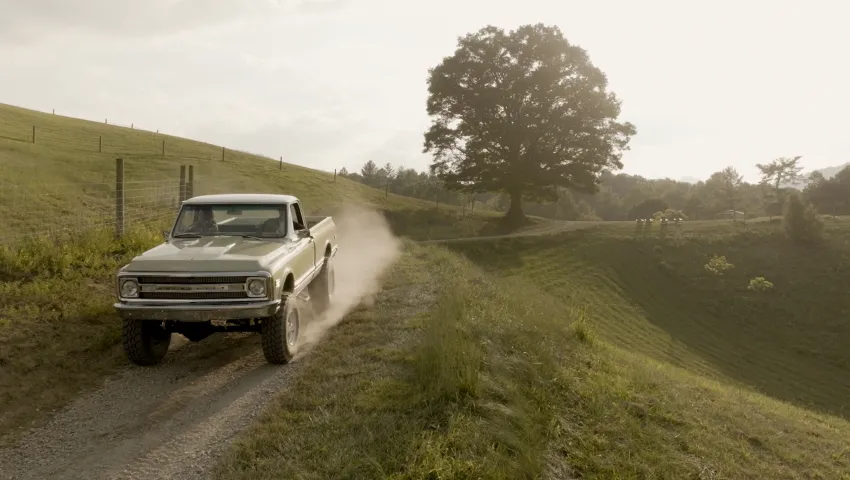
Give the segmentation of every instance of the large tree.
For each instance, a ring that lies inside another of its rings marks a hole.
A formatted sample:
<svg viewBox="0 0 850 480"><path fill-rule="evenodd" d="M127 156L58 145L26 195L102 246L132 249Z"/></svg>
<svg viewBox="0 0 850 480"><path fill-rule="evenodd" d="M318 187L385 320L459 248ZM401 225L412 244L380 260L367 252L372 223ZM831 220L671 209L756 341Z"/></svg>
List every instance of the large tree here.
<svg viewBox="0 0 850 480"><path fill-rule="evenodd" d="M761 175L761 184L772 187L770 191L773 198L768 200L767 212L772 219L773 214L778 214L782 208L783 199L781 193L781 186L791 183L799 183L805 179L801 174L803 167L798 164L802 156L796 156L794 157L784 157L778 158L767 164L755 164Z"/></svg>
<svg viewBox="0 0 850 480"><path fill-rule="evenodd" d="M621 157L636 129L630 122L619 123L620 101L608 90L606 75L592 64L585 50L567 42L559 28L537 24L522 26L510 33L491 25L460 38L457 50L429 72L427 111L433 122L425 134L424 151L435 156L430 170L443 180L447 188L471 192L504 192L511 198L507 218L516 223L523 219L522 200L555 202L559 186L584 193L595 193L598 188L598 178L603 169L622 169Z"/></svg>

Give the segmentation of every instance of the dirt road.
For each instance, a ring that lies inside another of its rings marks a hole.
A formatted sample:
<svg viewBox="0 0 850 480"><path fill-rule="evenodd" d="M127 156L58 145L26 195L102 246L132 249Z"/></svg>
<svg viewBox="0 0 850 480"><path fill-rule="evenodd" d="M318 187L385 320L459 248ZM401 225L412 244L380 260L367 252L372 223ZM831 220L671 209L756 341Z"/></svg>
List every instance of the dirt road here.
<svg viewBox="0 0 850 480"><path fill-rule="evenodd" d="M0 450L0 479L186 479L207 478L216 461L233 439L299 372L299 361L282 368L266 364L255 336L248 338L222 338L218 345L179 348L168 355L165 363L154 368L129 367L106 381L99 390L79 398L42 427L29 432L20 439L14 448Z"/></svg>

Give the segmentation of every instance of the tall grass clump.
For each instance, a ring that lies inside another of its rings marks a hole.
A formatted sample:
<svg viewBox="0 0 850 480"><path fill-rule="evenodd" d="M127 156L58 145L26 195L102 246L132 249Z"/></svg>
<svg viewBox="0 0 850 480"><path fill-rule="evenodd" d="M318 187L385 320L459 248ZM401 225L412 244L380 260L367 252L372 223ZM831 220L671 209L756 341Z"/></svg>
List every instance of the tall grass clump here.
<svg viewBox="0 0 850 480"><path fill-rule="evenodd" d="M0 389L0 432L36 419L45 412L60 406L77 393L120 364L120 353L116 347L120 340L120 323L112 310L115 272L134 256L160 242L160 237L151 229L134 229L121 239L115 239L110 231L94 231L64 238L31 238L16 245L0 247Z"/></svg>
<svg viewBox="0 0 850 480"><path fill-rule="evenodd" d="M561 353L588 331L573 328L575 311L565 309L544 293L516 282L493 281L470 265L455 259L443 263L441 289L436 308L423 327L421 342L414 358L416 384L430 423L438 428L429 434L431 440L422 444L424 451L411 466L411 475L426 474L436 465L441 465L441 478L538 478L544 470L546 449L558 396L556 380L560 374ZM449 444L435 439L452 439Z"/></svg>

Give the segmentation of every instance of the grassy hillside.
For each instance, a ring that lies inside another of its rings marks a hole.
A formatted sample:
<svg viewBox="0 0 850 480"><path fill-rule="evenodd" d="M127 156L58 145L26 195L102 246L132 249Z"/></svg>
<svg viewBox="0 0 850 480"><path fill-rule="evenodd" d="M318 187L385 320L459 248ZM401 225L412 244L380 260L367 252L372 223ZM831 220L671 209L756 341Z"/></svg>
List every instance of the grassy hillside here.
<svg viewBox="0 0 850 480"><path fill-rule="evenodd" d="M506 258L501 266L483 269L445 247L412 246L392 271L374 308L360 308L317 346L299 379L240 441L219 468L219 479L321 478L456 479L606 478L617 479L850 479L850 423L841 418L808 410L656 360L659 349L643 347L644 355L632 347L656 336L649 325L641 330L638 307L625 307L625 291L602 281L611 270L583 271L599 241L613 247L629 241L609 232L569 234L541 244L539 262L527 251L513 257L511 249L525 244L532 250L531 239L452 246L484 261ZM608 302L623 311L606 325L594 311ZM615 322L622 322L641 339L612 336ZM578 278L598 280L592 288L564 294L580 284ZM551 255L556 245L569 267L557 267L560 259ZM531 267L532 275L522 275L521 260ZM570 283L571 288L557 288L556 277ZM610 346L604 339L616 339L625 349ZM528 279L543 276L538 284Z"/></svg>
<svg viewBox="0 0 850 480"><path fill-rule="evenodd" d="M435 209L435 204L390 194L386 198L383 192L343 178L334 178L333 174L226 149L222 153L222 147L157 133L54 115L0 104L0 213L6 220L0 242L14 240L27 234L79 230L85 227L112 226L114 221L115 158L122 157L125 162L126 219L129 225L148 224L171 220L178 197L180 165L194 165L195 194L245 192L292 193L302 200L308 213L325 211L335 204L353 201L370 204L386 211L397 232L415 238L446 238L495 232L494 213L480 212L462 217L458 208L445 206Z"/></svg>
<svg viewBox="0 0 850 480"><path fill-rule="evenodd" d="M687 225L680 236L671 231L666 239L660 238L658 229L647 235L635 235L631 228L599 228L552 239L514 239L494 244L458 244L453 247L492 273L517 278L587 310L588 320L604 338L621 347L715 378L754 388L776 398L841 415L850 415L844 406L850 396L850 357L846 354L850 338L850 327L845 316L850 309L850 278L846 273L850 268L850 224L830 222L828 243L815 249L800 249L788 244L777 224L764 222L736 229L727 224ZM703 268L713 255L724 256L734 267L718 278ZM774 290L760 294L747 289L749 280L761 276L774 284Z"/></svg>
<svg viewBox="0 0 850 480"><path fill-rule="evenodd" d="M8 432L43 417L127 362L117 346L120 326L112 309L114 272L135 255L161 241L158 230L172 220L179 192L179 165L195 165L195 194L230 192L290 192L300 197L309 213L333 211L334 206L344 202L367 203L383 210L397 233L413 238L452 238L497 232L496 215L482 212L462 217L458 209L391 195L342 178L334 179L332 174L287 164L280 165L267 159L227 150L223 161L220 147L158 134L0 105L0 214L5 219L0 238L0 432ZM117 241L110 237L114 223L115 157L124 157L128 236ZM224 340L213 340L198 351L223 345ZM36 140L32 144L32 125L36 126ZM61 243L52 241L61 234Z"/></svg>

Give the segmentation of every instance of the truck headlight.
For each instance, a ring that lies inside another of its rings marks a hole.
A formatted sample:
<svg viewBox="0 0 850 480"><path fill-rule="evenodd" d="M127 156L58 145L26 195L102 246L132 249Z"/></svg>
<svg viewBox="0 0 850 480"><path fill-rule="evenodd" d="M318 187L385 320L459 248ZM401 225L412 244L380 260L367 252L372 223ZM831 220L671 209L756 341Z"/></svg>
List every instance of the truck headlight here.
<svg viewBox="0 0 850 480"><path fill-rule="evenodd" d="M136 279L129 278L127 279L122 279L120 283L120 293L121 297L126 298L133 298L138 297L139 293L139 285Z"/></svg>
<svg viewBox="0 0 850 480"><path fill-rule="evenodd" d="M254 297L262 297L266 296L266 280L261 278L256 278L252 279L249 279L247 283L247 292L249 296Z"/></svg>

